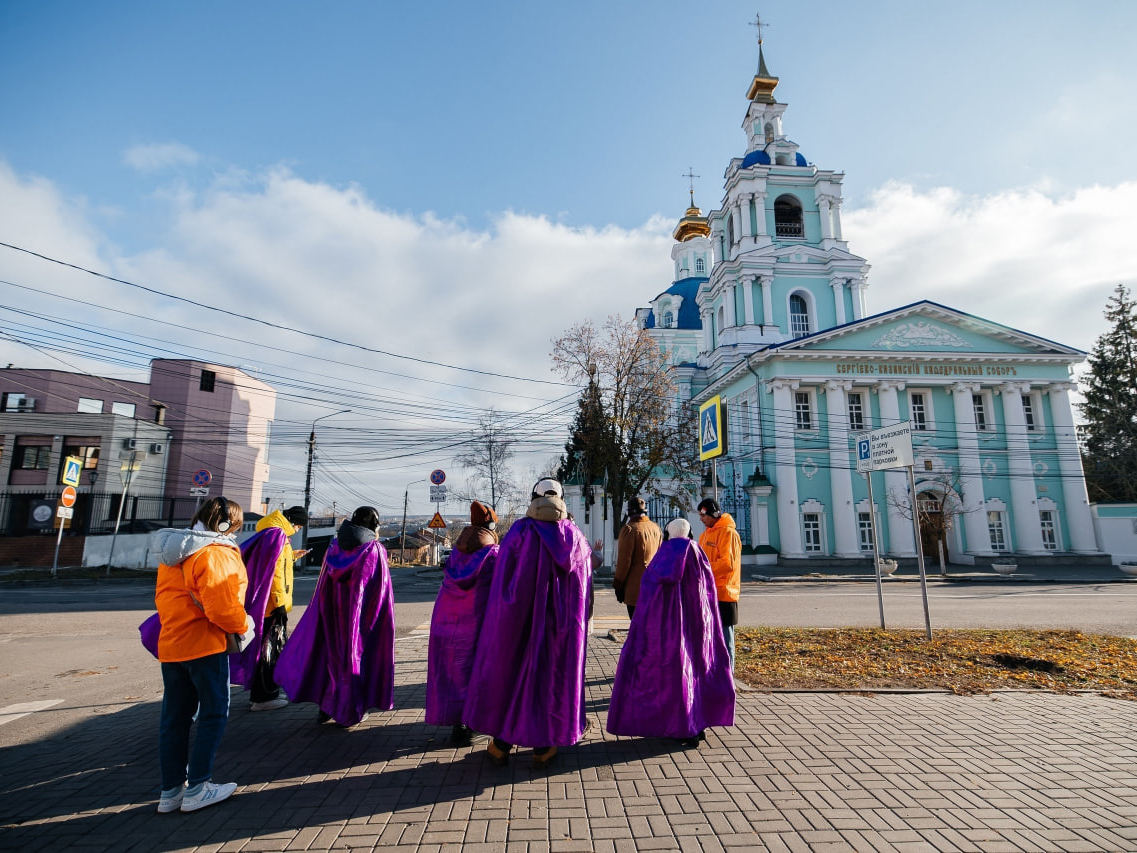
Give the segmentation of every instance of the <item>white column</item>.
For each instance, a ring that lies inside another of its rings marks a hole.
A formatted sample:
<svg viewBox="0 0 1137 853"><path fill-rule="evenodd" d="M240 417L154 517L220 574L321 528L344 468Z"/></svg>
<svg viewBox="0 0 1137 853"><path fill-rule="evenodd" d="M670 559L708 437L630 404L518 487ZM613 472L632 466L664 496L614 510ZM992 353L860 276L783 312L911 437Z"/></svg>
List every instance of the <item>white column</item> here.
<svg viewBox="0 0 1137 853"><path fill-rule="evenodd" d="M752 486L744 488L749 498L752 538L752 545L756 547L770 545L768 510L768 498L772 491L772 486Z"/></svg>
<svg viewBox="0 0 1137 853"><path fill-rule="evenodd" d="M827 195L818 195L817 200L819 209L820 223L820 230L822 240L832 239L832 217L831 213L832 197Z"/></svg>
<svg viewBox="0 0 1137 853"><path fill-rule="evenodd" d="M723 233L722 224L716 223L717 227L712 230L711 243L713 263L717 263L726 260L721 250Z"/></svg>
<svg viewBox="0 0 1137 853"><path fill-rule="evenodd" d="M735 208L739 231L739 246L740 250L744 250L752 245L752 238L748 243L747 238L750 232L749 223L749 210L745 195L741 193L735 197Z"/></svg>
<svg viewBox="0 0 1137 853"><path fill-rule="evenodd" d="M766 193L754 193L753 196L755 206L756 222L757 228L756 237L767 237L765 203Z"/></svg>
<svg viewBox="0 0 1137 853"><path fill-rule="evenodd" d="M1070 538L1070 550L1079 553L1095 553L1099 551L1093 526L1089 503L1068 393L1076 386L1072 383L1057 383L1048 387L1052 423L1055 431L1056 450L1059 461L1067 525Z"/></svg>
<svg viewBox="0 0 1137 853"><path fill-rule="evenodd" d="M794 427L793 392L799 388L799 381L778 379L767 383L767 389L772 391L774 399L773 418L775 445L775 473L776 501L780 539L780 554L785 557L804 557L799 515Z"/></svg>
<svg viewBox="0 0 1137 853"><path fill-rule="evenodd" d="M724 285L722 292L722 296L725 309L724 327L731 328L737 325L735 308L736 304L735 291L735 284L729 283Z"/></svg>
<svg viewBox="0 0 1137 853"><path fill-rule="evenodd" d="M744 277L740 281L744 291L743 295L744 299L745 323L748 326L754 325L755 321L753 291L753 284L750 277Z"/></svg>
<svg viewBox="0 0 1137 853"><path fill-rule="evenodd" d="M854 280L852 285L853 295L853 319L856 320L862 319L867 314L865 292L868 283L863 279Z"/></svg>
<svg viewBox="0 0 1137 853"><path fill-rule="evenodd" d="M1047 554L1043 545L1036 491L1022 399L1022 395L1029 390L1029 384L1009 382L999 387L1003 405L1013 521L1015 536L1015 551L1027 554Z"/></svg>
<svg viewBox="0 0 1137 853"><path fill-rule="evenodd" d="M825 383L828 416L827 423L829 446L832 510L835 538L835 553L841 557L861 557L856 521L856 512L853 503L852 471L853 467L849 446L846 395L852 386L852 380L830 380Z"/></svg>
<svg viewBox="0 0 1137 853"><path fill-rule="evenodd" d="M914 496L908 496L908 473L902 469L889 469L884 472L886 506L889 531L887 552L891 555L905 557L917 556L911 518L904 515L903 506L914 501ZM879 393L881 426L886 427L900 422L898 392L906 386L903 382L887 380L878 383L876 389Z"/></svg>
<svg viewBox="0 0 1137 853"><path fill-rule="evenodd" d="M763 315L762 326L775 326L772 305L772 278L768 276L762 276L760 279L762 289Z"/></svg>
<svg viewBox="0 0 1137 853"><path fill-rule="evenodd" d="M978 383L952 383L949 389L953 398L953 415L956 431L959 478L961 494L963 524L966 537L966 553L992 556L985 509L985 501L972 396L979 391Z"/></svg>
<svg viewBox="0 0 1137 853"><path fill-rule="evenodd" d="M839 241L843 241L840 214L841 200L837 197L832 203L831 210L833 234L833 238Z"/></svg>
<svg viewBox="0 0 1137 853"><path fill-rule="evenodd" d="M700 315L702 326L702 352L706 353L711 351L711 347L712 335L711 331L712 317L712 312L704 308L700 310Z"/></svg>
<svg viewBox="0 0 1137 853"><path fill-rule="evenodd" d="M836 325L843 325L846 321L846 316L844 299L845 281L843 277L832 278L830 283L834 295L836 314Z"/></svg>

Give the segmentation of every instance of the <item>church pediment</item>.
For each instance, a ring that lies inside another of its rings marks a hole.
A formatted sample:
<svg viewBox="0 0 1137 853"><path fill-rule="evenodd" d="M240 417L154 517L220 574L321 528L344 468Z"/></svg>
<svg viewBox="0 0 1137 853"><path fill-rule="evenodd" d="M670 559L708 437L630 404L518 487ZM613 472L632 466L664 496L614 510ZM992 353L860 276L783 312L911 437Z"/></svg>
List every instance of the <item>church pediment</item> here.
<svg viewBox="0 0 1137 853"><path fill-rule="evenodd" d="M799 339L775 345L772 349L784 355L872 353L876 354L937 353L946 355L1055 356L1077 360L1085 355L1081 351L1010 327L928 301L921 302L869 317Z"/></svg>

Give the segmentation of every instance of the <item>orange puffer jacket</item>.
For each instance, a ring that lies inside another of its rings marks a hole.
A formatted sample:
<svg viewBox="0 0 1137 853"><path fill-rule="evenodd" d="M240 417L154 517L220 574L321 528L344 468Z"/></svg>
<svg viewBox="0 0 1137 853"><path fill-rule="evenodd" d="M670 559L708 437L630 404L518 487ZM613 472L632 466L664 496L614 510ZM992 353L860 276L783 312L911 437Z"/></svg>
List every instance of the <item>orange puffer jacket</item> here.
<svg viewBox="0 0 1137 853"><path fill-rule="evenodd" d="M230 538L206 531L165 529L155 533L155 544L160 556L155 599L162 626L158 646L159 661L170 662L193 660L226 651L226 634L246 632L247 615L243 605L247 583L247 574L238 549Z"/></svg>
<svg viewBox="0 0 1137 853"><path fill-rule="evenodd" d="M740 593L741 571L741 541L736 529L735 522L729 513L723 513L713 526L706 528L700 537L699 544L707 555L715 580L718 600L726 602L738 602Z"/></svg>

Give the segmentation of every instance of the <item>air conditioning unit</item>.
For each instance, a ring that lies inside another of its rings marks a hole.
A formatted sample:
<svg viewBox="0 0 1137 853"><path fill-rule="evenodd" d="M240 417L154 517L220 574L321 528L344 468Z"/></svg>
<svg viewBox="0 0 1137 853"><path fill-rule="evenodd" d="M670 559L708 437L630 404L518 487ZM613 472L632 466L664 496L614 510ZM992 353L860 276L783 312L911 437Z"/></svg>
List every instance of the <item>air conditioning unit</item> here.
<svg viewBox="0 0 1137 853"><path fill-rule="evenodd" d="M26 397L16 405L16 412L33 412L36 400L33 398Z"/></svg>
<svg viewBox="0 0 1137 853"><path fill-rule="evenodd" d="M138 443L136 439L123 439L123 449L128 450L134 450L138 449Z"/></svg>
<svg viewBox="0 0 1137 853"><path fill-rule="evenodd" d="M164 444L160 443L152 443L149 447L149 453L154 454L160 454L164 452Z"/></svg>

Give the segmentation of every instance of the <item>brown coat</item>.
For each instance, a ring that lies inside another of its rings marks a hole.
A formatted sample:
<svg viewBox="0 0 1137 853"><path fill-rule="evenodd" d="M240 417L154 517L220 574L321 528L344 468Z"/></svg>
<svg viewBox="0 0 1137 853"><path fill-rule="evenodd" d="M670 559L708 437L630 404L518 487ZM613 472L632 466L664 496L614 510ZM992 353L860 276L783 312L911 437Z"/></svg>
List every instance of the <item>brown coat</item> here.
<svg viewBox="0 0 1137 853"><path fill-rule="evenodd" d="M662 543L662 530L646 515L631 518L620 532L618 540L618 550L614 581L614 585L617 590L623 589L624 604L631 606L636 606L642 577L646 568Z"/></svg>
<svg viewBox="0 0 1137 853"><path fill-rule="evenodd" d="M473 554L485 546L497 544L498 540L495 533L484 527L477 525L471 525L464 528L461 532L456 543L455 547L460 553Z"/></svg>

